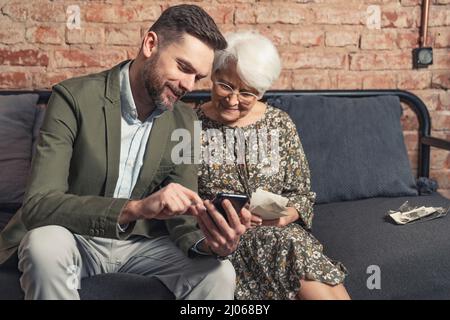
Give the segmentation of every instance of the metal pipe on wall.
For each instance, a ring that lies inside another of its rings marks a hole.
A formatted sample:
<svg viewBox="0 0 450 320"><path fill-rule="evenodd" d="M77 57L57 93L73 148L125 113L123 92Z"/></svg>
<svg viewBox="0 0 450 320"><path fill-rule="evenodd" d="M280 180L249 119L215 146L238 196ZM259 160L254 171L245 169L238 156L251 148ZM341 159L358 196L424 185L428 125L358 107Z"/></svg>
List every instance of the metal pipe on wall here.
<svg viewBox="0 0 450 320"><path fill-rule="evenodd" d="M422 3L422 9L421 26L420 45L420 47L426 47L427 45L428 22L429 14L430 0L423 0Z"/></svg>

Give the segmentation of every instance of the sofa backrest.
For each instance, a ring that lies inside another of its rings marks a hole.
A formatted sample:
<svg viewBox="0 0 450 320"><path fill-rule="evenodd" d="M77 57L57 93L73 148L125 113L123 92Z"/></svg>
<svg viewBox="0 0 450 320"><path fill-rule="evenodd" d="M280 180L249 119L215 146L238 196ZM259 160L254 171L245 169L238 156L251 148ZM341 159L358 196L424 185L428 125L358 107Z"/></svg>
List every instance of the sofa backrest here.
<svg viewBox="0 0 450 320"><path fill-rule="evenodd" d="M402 110L399 98L395 96L363 97L350 98L346 97L300 96L287 96L269 99L268 103L287 112L295 123L308 161L311 173L311 189L317 193L316 204L379 197L415 196L418 194L414 177L410 165L400 121Z"/></svg>
<svg viewBox="0 0 450 320"><path fill-rule="evenodd" d="M21 204L28 178L33 149L33 146L37 140L37 135L40 126L35 123L41 118L42 113L37 103L40 95L33 93L13 95L0 95L0 198L0 209L9 211L13 211Z"/></svg>

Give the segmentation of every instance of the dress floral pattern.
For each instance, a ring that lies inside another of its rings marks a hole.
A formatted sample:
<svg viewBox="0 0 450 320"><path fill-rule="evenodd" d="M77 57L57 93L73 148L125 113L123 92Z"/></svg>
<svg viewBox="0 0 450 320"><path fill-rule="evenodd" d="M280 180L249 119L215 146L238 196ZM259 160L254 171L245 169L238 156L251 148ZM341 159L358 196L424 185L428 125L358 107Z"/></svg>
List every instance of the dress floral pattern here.
<svg viewBox="0 0 450 320"><path fill-rule="evenodd" d="M288 206L296 208L300 216L299 220L284 227L262 226L250 229L242 236L238 248L229 258L236 270L237 278L235 297L239 299L294 299L299 291L301 279L314 280L333 285L342 283L347 273L345 267L339 262L334 261L324 255L322 244L307 230L311 228L315 195L310 189L310 176L308 164L294 123L285 112L268 105L263 117L253 124L239 128L230 127L208 118L199 106L196 110L199 118L202 122L202 143L203 161L200 166L199 175L199 195L205 199L212 199L219 192L250 194L260 188L281 195L289 199Z"/></svg>

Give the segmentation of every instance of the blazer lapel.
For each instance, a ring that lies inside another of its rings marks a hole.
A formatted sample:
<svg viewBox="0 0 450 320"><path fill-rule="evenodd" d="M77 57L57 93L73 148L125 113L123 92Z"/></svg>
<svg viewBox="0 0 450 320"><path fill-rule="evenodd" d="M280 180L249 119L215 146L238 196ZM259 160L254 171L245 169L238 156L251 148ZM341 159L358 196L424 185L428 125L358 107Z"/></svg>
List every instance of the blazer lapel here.
<svg viewBox="0 0 450 320"><path fill-rule="evenodd" d="M114 192L118 177L120 157L121 129L121 116L120 107L109 101L107 101L104 107L105 120L106 126L106 142L107 158L106 156L107 164L107 172L105 190L105 197L113 197Z"/></svg>
<svg viewBox="0 0 450 320"><path fill-rule="evenodd" d="M157 117L154 121L149 138L147 143L142 166L135 186L132 192L132 198L137 199L142 198L152 180L153 180L156 173L159 167L169 141L170 125L171 121L170 120L173 115L171 111L165 111L161 116Z"/></svg>
<svg viewBox="0 0 450 320"><path fill-rule="evenodd" d="M120 67L128 61L124 61L110 70L107 76L104 111L106 130L106 147L107 153L106 157L107 163L107 173L105 187L105 197L113 197L118 177L120 157L121 133L121 118L120 95L120 82L119 84Z"/></svg>

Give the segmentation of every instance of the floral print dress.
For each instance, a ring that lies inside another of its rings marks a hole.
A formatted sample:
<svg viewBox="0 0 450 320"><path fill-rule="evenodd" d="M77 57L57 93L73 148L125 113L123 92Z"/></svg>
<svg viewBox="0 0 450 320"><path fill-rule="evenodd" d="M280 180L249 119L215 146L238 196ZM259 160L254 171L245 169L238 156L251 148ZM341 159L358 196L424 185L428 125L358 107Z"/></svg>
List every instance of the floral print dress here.
<svg viewBox="0 0 450 320"><path fill-rule="evenodd" d="M295 299L300 287L300 279L319 281L331 285L341 284L348 273L343 265L330 259L324 255L322 246L314 236L307 231L311 228L315 195L310 189L310 176L308 164L294 123L285 112L268 105L264 115L259 121L245 127L236 128L224 125L207 117L199 106L196 110L199 118L202 122L202 143L203 161L200 166L199 175L199 195L204 199L212 199L219 192L246 194L250 195L259 188L281 195L289 199L288 206L296 208L300 216L299 220L284 227L261 226L249 229L241 238L238 248L229 258L236 271L237 279L235 295L236 299Z"/></svg>

